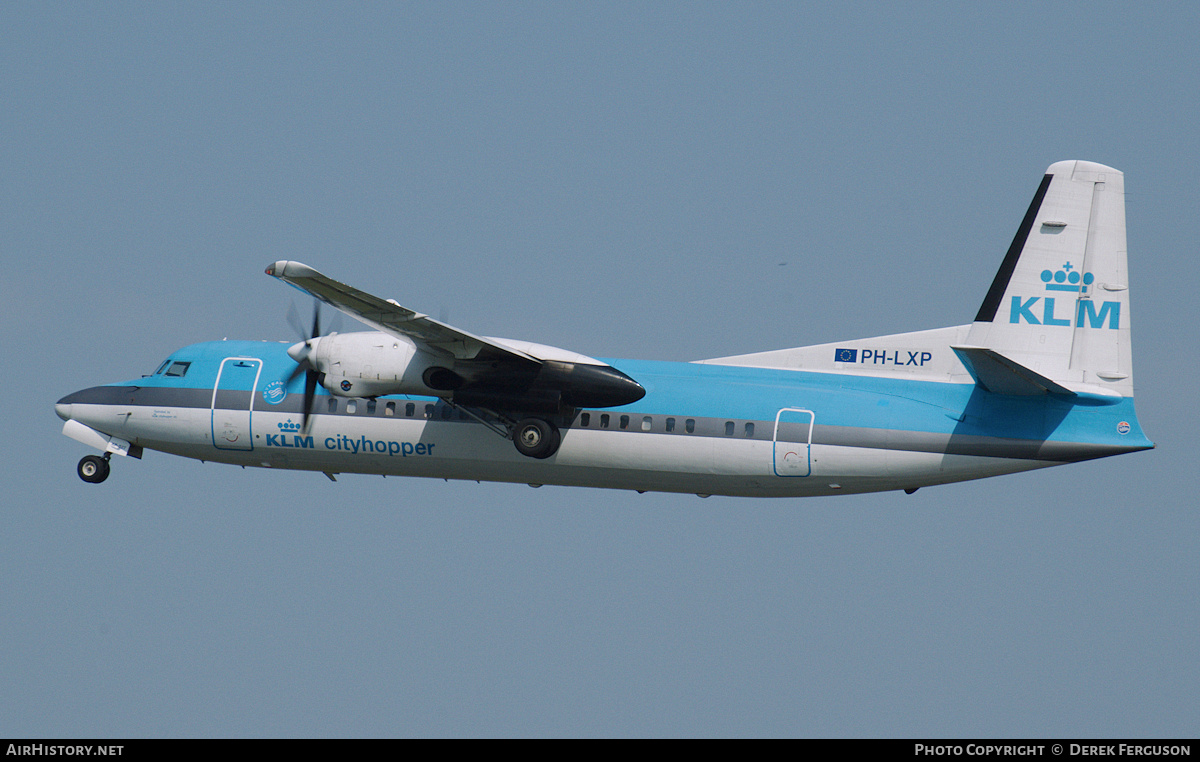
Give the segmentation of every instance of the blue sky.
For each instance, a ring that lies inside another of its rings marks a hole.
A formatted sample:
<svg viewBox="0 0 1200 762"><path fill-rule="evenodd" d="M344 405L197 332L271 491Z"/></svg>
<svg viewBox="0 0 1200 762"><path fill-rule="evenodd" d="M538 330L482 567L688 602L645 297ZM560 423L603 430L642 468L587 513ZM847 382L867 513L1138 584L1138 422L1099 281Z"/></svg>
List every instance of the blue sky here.
<svg viewBox="0 0 1200 762"><path fill-rule="evenodd" d="M1196 559L1196 237L1200 12L1189 5L1093 3L807 5L803 3L15 4L0 7L0 256L6 320L2 346L16 402L8 418L0 565L0 734L26 736L666 735L977 736L1195 736L1200 655ZM86 448L62 436L52 402L81 387L138 377L185 343L222 338L292 339L285 313L295 294L261 272L274 259L300 259L339 279L481 334L534 340L594 356L688 360L965 323L972 319L1046 166L1064 158L1103 162L1126 172L1137 409L1156 451L916 493L773 501L363 477L248 471L154 454L118 462L105 485L84 485L72 472Z"/></svg>

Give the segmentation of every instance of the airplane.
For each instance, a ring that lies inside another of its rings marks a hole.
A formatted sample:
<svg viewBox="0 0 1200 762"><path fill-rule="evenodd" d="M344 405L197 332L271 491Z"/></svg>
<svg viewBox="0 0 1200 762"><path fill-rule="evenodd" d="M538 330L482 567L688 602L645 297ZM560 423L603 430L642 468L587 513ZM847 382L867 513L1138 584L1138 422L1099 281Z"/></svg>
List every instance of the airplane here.
<svg viewBox="0 0 1200 762"><path fill-rule="evenodd" d="M341 474L354 473L735 496L798 497L916 489L1151 449L1134 410L1123 172L1100 164L1069 160L1049 166L973 322L958 326L687 362L599 359L532 342L475 335L327 277L299 261L274 261L265 272L372 327L374 331L321 334L318 318L303 342L213 341L174 351L150 376L73 392L54 405L66 435L102 453L83 457L76 471L85 482L101 483L109 476L111 455L141 458L145 449L232 465Z"/></svg>

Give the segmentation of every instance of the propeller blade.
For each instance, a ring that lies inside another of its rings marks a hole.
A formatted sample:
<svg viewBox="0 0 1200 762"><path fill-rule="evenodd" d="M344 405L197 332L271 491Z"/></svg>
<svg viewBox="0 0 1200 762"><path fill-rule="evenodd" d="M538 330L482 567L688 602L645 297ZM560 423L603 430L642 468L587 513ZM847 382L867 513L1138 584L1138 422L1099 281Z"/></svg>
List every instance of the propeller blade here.
<svg viewBox="0 0 1200 762"><path fill-rule="evenodd" d="M305 333L305 327L300 317L294 301L290 301L286 319L296 335L302 338L309 338Z"/></svg>
<svg viewBox="0 0 1200 762"><path fill-rule="evenodd" d="M302 373L307 372L306 363L297 363L296 365L288 375L284 382L286 387L290 387L291 383Z"/></svg>
<svg viewBox="0 0 1200 762"><path fill-rule="evenodd" d="M302 428L302 433L307 434L309 430L311 414L315 397L316 388L318 383L319 374L314 370L308 370L306 377L304 397Z"/></svg>
<svg viewBox="0 0 1200 762"><path fill-rule="evenodd" d="M287 319L292 328L302 339L302 343L294 345L288 353L297 363L287 376L285 383L289 387L301 374L305 374L305 382L303 406L302 432L308 434L316 393L320 378L320 374L314 366L309 356L315 343L309 344L311 340L321 336L320 302L314 299L314 305L311 330L306 332L294 302L289 305Z"/></svg>

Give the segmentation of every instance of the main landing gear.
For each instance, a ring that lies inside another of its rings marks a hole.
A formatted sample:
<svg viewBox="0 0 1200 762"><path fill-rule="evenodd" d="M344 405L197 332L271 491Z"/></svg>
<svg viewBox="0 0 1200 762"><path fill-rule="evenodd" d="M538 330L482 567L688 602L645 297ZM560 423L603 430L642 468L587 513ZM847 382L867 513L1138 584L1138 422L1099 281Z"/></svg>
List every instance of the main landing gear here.
<svg viewBox="0 0 1200 762"><path fill-rule="evenodd" d="M549 458L557 451L561 442L560 429L542 418L524 418L512 428L512 439L516 448L522 455L538 459Z"/></svg>
<svg viewBox="0 0 1200 762"><path fill-rule="evenodd" d="M77 468L78 474L83 481L90 483L101 483L108 478L110 471L110 466L109 462L110 454L108 452L103 456L87 455L79 461Z"/></svg>
<svg viewBox="0 0 1200 762"><path fill-rule="evenodd" d="M561 434L559 428L553 423L545 419L536 417L525 417L515 422L505 414L488 409L456 404L450 400L446 402L485 426L498 435L511 440L519 453L524 456L539 459L549 458L557 452L561 443ZM570 417L561 415L557 416L569 421Z"/></svg>

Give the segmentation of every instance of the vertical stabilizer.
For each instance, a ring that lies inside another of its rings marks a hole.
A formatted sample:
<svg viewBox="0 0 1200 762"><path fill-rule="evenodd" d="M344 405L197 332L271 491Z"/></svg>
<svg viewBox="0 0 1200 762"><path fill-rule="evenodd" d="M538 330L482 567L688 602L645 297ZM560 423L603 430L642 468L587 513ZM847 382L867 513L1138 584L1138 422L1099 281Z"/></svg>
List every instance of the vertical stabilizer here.
<svg viewBox="0 0 1200 762"><path fill-rule="evenodd" d="M991 350L1054 381L1070 385L1083 384L1127 397L1133 396L1123 173L1110 167L1085 161L1064 161L1049 166L968 335L967 345Z"/></svg>

